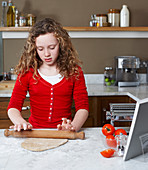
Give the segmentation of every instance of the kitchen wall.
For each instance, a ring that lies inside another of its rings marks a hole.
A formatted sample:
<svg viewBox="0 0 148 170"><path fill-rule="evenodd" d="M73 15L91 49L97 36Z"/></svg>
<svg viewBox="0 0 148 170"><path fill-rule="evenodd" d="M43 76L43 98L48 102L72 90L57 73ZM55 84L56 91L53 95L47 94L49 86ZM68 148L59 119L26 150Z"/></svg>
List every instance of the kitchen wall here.
<svg viewBox="0 0 148 170"><path fill-rule="evenodd" d="M148 26L148 1L144 0L137 1L133 0L71 0L53 0L55 1L47 0L12 0L14 5L16 6L18 10L25 14L31 13L37 16L37 20L43 19L45 17L51 17L62 23L63 26L89 26L90 15L92 14L107 13L109 8L114 8L121 9L122 4L127 4L129 8L131 15L131 26ZM114 56L125 55L134 55L141 58L143 60L148 60L148 39L72 39L72 41L79 54L80 58L83 62L84 73L95 73L102 74L105 66L114 66ZM25 41L24 39L18 40L4 40L4 71L8 71L11 67L16 65L18 61L21 54L21 51L24 45ZM0 17L2 13L1 6L0 7ZM2 0L0 0L1 5Z"/></svg>

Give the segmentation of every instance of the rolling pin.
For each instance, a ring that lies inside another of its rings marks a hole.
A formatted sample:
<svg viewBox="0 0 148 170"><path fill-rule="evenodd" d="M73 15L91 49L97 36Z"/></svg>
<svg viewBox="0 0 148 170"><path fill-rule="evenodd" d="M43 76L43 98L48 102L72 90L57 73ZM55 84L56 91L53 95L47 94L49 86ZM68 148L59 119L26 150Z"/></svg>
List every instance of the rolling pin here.
<svg viewBox="0 0 148 170"><path fill-rule="evenodd" d="M85 137L85 133L83 131L79 132L66 131L50 130L26 130L18 131L10 130L6 129L4 132L4 134L6 137L11 136L19 138L51 138L68 139L84 139Z"/></svg>

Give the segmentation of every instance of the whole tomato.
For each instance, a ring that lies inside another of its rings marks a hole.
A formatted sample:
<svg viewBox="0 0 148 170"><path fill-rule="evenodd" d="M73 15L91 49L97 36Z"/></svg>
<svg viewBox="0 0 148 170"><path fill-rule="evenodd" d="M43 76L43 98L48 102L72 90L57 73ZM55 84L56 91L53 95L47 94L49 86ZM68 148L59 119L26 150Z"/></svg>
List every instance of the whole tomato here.
<svg viewBox="0 0 148 170"><path fill-rule="evenodd" d="M105 136L112 135L113 135L113 134L115 131L114 125L113 127L111 124L105 124L102 128L102 132Z"/></svg>
<svg viewBox="0 0 148 170"><path fill-rule="evenodd" d="M108 149L104 150L100 152L103 157L110 158L112 155L113 157L113 155L115 151L114 149Z"/></svg>
<svg viewBox="0 0 148 170"><path fill-rule="evenodd" d="M115 136L117 135L124 134L122 135L127 135L126 131L123 129L117 129L115 132Z"/></svg>
<svg viewBox="0 0 148 170"><path fill-rule="evenodd" d="M106 137L106 142L107 146L111 147L112 148L116 148L117 146L117 142L114 136L113 135L109 135L107 136Z"/></svg>

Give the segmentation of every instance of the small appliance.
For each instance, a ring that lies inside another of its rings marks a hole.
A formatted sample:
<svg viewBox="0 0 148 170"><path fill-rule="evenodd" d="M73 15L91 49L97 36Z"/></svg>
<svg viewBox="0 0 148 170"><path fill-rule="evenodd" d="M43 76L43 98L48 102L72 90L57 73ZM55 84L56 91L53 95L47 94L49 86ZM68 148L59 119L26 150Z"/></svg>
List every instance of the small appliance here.
<svg viewBox="0 0 148 170"><path fill-rule="evenodd" d="M140 59L135 56L117 56L115 57L116 73L116 85L121 86L119 87L128 86L138 86L139 84L139 80L138 76L137 71L140 67Z"/></svg>

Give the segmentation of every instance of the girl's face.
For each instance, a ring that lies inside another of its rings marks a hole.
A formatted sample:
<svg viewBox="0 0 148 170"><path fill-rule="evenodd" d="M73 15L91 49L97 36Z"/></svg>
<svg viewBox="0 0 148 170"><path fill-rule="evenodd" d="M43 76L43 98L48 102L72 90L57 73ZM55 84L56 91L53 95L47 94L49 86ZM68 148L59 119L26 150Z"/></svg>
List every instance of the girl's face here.
<svg viewBox="0 0 148 170"><path fill-rule="evenodd" d="M38 37L37 37L35 41L37 52L40 58L43 62L43 64L50 66L52 66L56 65L56 63L59 53L59 43L57 39L56 38L53 33L46 33L48 34L41 35Z"/></svg>

